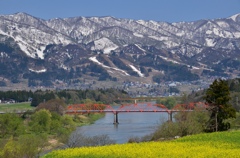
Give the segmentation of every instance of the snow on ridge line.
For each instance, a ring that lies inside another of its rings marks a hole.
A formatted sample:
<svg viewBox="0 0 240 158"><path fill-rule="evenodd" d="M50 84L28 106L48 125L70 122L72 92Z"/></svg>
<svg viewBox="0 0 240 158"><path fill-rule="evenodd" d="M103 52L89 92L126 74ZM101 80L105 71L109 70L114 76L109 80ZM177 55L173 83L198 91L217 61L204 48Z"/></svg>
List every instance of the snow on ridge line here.
<svg viewBox="0 0 240 158"><path fill-rule="evenodd" d="M92 57L90 57L89 60L90 60L106 68L107 68L119 71L123 73L128 76L130 76L128 73L120 69L115 68L107 66L99 62L96 58L96 56Z"/></svg>
<svg viewBox="0 0 240 158"><path fill-rule="evenodd" d="M240 15L240 14L236 14L232 16L227 19L231 19L236 22L237 17Z"/></svg>
<svg viewBox="0 0 240 158"><path fill-rule="evenodd" d="M137 68L132 65L128 65L133 69L133 71L137 72L140 77L144 77L144 73L143 75Z"/></svg>
<svg viewBox="0 0 240 158"><path fill-rule="evenodd" d="M42 73L47 71L47 69L38 70L34 70L29 68L29 72L30 71L37 73Z"/></svg>

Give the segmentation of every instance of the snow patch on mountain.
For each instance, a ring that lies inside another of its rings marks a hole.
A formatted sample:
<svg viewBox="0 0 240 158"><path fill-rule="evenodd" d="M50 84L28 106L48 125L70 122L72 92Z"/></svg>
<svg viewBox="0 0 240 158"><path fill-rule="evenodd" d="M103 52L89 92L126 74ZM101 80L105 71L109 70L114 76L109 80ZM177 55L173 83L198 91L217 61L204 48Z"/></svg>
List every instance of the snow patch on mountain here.
<svg viewBox="0 0 240 158"><path fill-rule="evenodd" d="M36 58L35 54L31 53L28 48L28 44L24 41L23 40L20 36L18 36L14 38L15 37L13 37L19 46L21 50L25 53L26 53L27 56L34 58Z"/></svg>
<svg viewBox="0 0 240 158"><path fill-rule="evenodd" d="M180 45L180 43L177 43L173 41L170 37L164 36L159 37L155 36L148 36L148 37L156 40L161 41L165 44L166 48L171 48L176 47ZM179 32L178 36L182 36L184 34L180 33Z"/></svg>
<svg viewBox="0 0 240 158"><path fill-rule="evenodd" d="M44 53L43 52L45 48L45 46L41 46L39 49L38 48L36 52L37 54L40 59L44 59Z"/></svg>
<svg viewBox="0 0 240 158"><path fill-rule="evenodd" d="M218 36L224 38L233 38L232 33L231 33L227 31L221 30L217 28L213 28L213 33Z"/></svg>
<svg viewBox="0 0 240 158"><path fill-rule="evenodd" d="M30 69L28 70L36 73L43 73L47 71L47 69L36 70L28 68Z"/></svg>
<svg viewBox="0 0 240 158"><path fill-rule="evenodd" d="M240 32L235 32L234 35L235 38L240 38Z"/></svg>
<svg viewBox="0 0 240 158"><path fill-rule="evenodd" d="M135 44L136 47L144 52L147 52L137 44Z"/></svg>
<svg viewBox="0 0 240 158"><path fill-rule="evenodd" d="M62 63L61 65L60 63L60 67L64 69L65 70L69 70L71 68L69 68Z"/></svg>
<svg viewBox="0 0 240 158"><path fill-rule="evenodd" d="M197 67L188 65L188 67L192 67L192 69L199 70L201 68Z"/></svg>
<svg viewBox="0 0 240 158"><path fill-rule="evenodd" d="M18 45L23 52L26 53L27 56L34 58L35 58L37 57L33 54L29 52L31 51L28 50L28 45L27 47L28 44L23 40L21 36L17 36L15 37L10 34L8 34L4 32L1 30L0 29L0 34L10 37L15 40Z"/></svg>
<svg viewBox="0 0 240 158"><path fill-rule="evenodd" d="M214 40L214 39L207 38L205 39L206 43L205 45L209 47L214 47L216 43Z"/></svg>
<svg viewBox="0 0 240 158"><path fill-rule="evenodd" d="M0 29L0 34L7 36L8 36L8 34L4 32Z"/></svg>
<svg viewBox="0 0 240 158"><path fill-rule="evenodd" d="M169 37L163 36L159 37L155 36L147 36L150 38L161 41L165 40L169 40Z"/></svg>
<svg viewBox="0 0 240 158"><path fill-rule="evenodd" d="M190 68L197 70L201 69L200 68L195 66L187 65L183 63L178 62L174 60L170 59L169 58L158 55L158 56L167 61L173 62L173 63L181 65L185 65Z"/></svg>
<svg viewBox="0 0 240 158"><path fill-rule="evenodd" d="M124 75L129 76L130 76L128 73L120 69L107 66L101 63L97 60L95 56L94 57L90 57L89 60L90 60L102 66L102 67L111 69L122 72Z"/></svg>
<svg viewBox="0 0 240 158"><path fill-rule="evenodd" d="M146 25L146 21L142 20L137 20L136 22L142 25Z"/></svg>
<svg viewBox="0 0 240 158"><path fill-rule="evenodd" d="M172 63L181 64L178 62L163 56L159 55L158 54L159 57L167 61L174 62Z"/></svg>
<svg viewBox="0 0 240 158"><path fill-rule="evenodd" d="M8 54L4 52L0 52L0 57L3 58L7 58L5 57L9 58L9 55Z"/></svg>
<svg viewBox="0 0 240 158"><path fill-rule="evenodd" d="M135 67L133 65L129 65L132 69L133 71L137 72L140 77L144 77L144 73L143 75L140 70L139 70Z"/></svg>
<svg viewBox="0 0 240 158"><path fill-rule="evenodd" d="M176 47L180 45L179 44L175 42L171 41L164 41L165 46L168 48Z"/></svg>
<svg viewBox="0 0 240 158"><path fill-rule="evenodd" d="M134 36L142 38L144 37L142 34L134 33L133 34Z"/></svg>
<svg viewBox="0 0 240 158"><path fill-rule="evenodd" d="M209 35L213 33L211 30L207 30L206 33L207 34Z"/></svg>
<svg viewBox="0 0 240 158"><path fill-rule="evenodd" d="M104 37L104 38L99 39L95 41L94 42L94 46L91 47L91 50L103 50L104 55L105 54L108 54L113 50L117 49L119 47L107 38Z"/></svg>
<svg viewBox="0 0 240 158"><path fill-rule="evenodd" d="M224 21L217 21L216 23L221 27L225 28L229 28L229 24Z"/></svg>
<svg viewBox="0 0 240 158"><path fill-rule="evenodd" d="M182 36L186 33L183 31L176 33L176 35L181 37Z"/></svg>

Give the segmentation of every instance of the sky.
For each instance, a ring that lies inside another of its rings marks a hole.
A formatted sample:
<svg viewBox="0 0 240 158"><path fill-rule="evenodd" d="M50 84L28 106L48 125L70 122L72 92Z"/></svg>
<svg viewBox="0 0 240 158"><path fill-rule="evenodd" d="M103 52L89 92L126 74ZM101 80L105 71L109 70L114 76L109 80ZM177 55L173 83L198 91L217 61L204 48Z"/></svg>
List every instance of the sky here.
<svg viewBox="0 0 240 158"><path fill-rule="evenodd" d="M86 17L95 16L111 16L117 18L123 18L139 20L149 20L169 22L194 21L204 19L209 19L226 18L236 14L240 13L240 0L0 0L0 15L14 14L18 12L24 12L33 16L47 20L54 18L64 18L82 16Z"/></svg>

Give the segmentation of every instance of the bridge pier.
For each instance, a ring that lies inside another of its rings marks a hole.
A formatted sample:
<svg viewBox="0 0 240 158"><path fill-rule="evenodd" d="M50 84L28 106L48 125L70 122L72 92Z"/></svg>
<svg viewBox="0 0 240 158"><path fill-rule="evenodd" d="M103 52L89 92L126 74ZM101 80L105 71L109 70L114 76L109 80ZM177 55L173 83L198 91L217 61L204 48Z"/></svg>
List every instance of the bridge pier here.
<svg viewBox="0 0 240 158"><path fill-rule="evenodd" d="M168 111L168 121L172 122L172 111Z"/></svg>
<svg viewBox="0 0 240 158"><path fill-rule="evenodd" d="M114 120L113 124L119 124L118 119L118 112L114 112Z"/></svg>

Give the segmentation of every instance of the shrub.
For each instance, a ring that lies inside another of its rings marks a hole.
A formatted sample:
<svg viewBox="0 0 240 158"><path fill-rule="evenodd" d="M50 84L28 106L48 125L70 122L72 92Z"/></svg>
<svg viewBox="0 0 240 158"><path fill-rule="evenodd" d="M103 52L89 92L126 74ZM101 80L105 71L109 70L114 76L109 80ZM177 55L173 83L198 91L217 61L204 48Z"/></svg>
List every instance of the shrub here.
<svg viewBox="0 0 240 158"><path fill-rule="evenodd" d="M159 127L156 131L153 136L153 140L164 139L168 139L173 138L176 136L183 136L195 134L200 133L204 131L206 127L206 125L210 117L208 111L204 111L204 109L195 109L195 111L187 112L179 112L174 116L175 120L174 122L166 122L159 126Z"/></svg>

